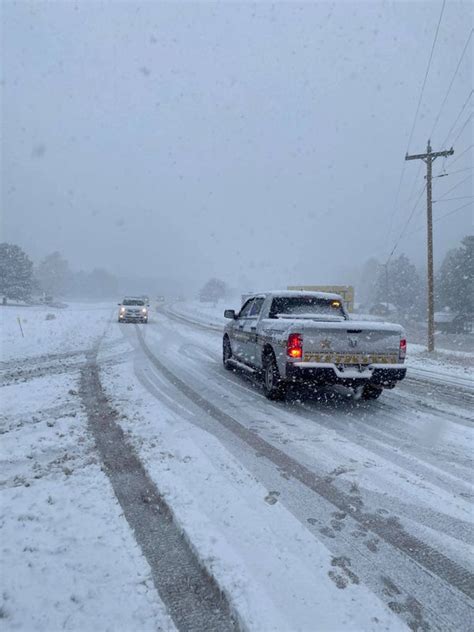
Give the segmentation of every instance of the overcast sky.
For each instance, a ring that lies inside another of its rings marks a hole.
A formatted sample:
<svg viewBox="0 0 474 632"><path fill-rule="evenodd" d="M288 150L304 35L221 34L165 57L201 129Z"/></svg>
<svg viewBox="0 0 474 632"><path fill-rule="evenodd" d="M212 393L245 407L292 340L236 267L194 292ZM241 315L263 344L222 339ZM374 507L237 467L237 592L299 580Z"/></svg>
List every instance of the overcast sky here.
<svg viewBox="0 0 474 632"><path fill-rule="evenodd" d="M51 3L3 2L2 153L2 240L18 243L36 260L59 249L77 270L102 266L118 273L202 282L212 274L236 286L257 289L296 283L345 283L355 267L370 256L386 258L403 228L424 183L422 163L405 162L398 209L395 201L414 116L442 3L432 0L428 2L244 3L71 2ZM439 112L472 27L472 3L447 2L420 111L409 151L422 152L440 111L431 144L438 151L472 89L472 38L444 106ZM466 179L434 207L435 219L467 203L464 209L435 223L435 261L472 229L472 150L457 158L472 142L472 118L453 145L456 153L446 164L446 172L459 172L434 181L434 199ZM398 248L423 266L425 259L425 202L423 197ZM449 147L472 111L472 96L446 143ZM435 174L444 166L440 159L435 165Z"/></svg>

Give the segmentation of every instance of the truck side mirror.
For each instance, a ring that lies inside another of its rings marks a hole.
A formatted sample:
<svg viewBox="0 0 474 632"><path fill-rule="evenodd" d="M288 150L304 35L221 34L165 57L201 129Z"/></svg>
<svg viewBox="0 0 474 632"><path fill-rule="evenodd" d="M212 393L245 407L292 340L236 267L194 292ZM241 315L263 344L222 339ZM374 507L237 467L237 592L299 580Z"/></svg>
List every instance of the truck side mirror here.
<svg viewBox="0 0 474 632"><path fill-rule="evenodd" d="M235 310L231 309L226 309L224 312L224 317L228 319L236 319L236 317Z"/></svg>

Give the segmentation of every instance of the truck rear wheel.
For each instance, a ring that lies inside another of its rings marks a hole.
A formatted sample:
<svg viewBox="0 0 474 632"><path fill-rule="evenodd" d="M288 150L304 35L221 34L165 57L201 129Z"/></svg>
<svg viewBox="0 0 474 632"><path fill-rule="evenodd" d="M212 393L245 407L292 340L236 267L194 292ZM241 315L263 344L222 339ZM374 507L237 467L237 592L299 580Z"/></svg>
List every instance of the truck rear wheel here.
<svg viewBox="0 0 474 632"><path fill-rule="evenodd" d="M281 400L285 399L286 391L286 385L280 376L275 358L273 353L270 353L265 356L264 360L263 379L265 396L271 400Z"/></svg>
<svg viewBox="0 0 474 632"><path fill-rule="evenodd" d="M379 398L383 391L383 387L378 387L370 384L366 384L362 392L362 399L367 400L374 400Z"/></svg>
<svg viewBox="0 0 474 632"><path fill-rule="evenodd" d="M230 341L228 337L224 335L223 342L223 364L225 369L230 370L232 369L232 365L230 361L232 357L232 350Z"/></svg>

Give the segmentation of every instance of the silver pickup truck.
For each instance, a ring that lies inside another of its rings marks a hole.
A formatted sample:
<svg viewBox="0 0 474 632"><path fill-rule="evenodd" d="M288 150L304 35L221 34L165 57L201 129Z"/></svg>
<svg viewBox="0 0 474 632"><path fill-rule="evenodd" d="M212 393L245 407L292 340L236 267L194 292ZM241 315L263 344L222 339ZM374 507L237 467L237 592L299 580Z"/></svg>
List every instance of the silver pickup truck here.
<svg viewBox="0 0 474 632"><path fill-rule="evenodd" d="M377 399L385 388L393 388L397 382L405 377L406 338L403 328L396 324L354 320L350 318L339 295L326 293L314 292L280 291L255 295L248 298L238 313L233 310L225 310L224 316L232 321L225 326L223 340L223 363L228 370L239 366L262 375L265 393L269 399L283 399L289 383L301 383L317 385L328 385L339 384L351 387L364 399Z"/></svg>

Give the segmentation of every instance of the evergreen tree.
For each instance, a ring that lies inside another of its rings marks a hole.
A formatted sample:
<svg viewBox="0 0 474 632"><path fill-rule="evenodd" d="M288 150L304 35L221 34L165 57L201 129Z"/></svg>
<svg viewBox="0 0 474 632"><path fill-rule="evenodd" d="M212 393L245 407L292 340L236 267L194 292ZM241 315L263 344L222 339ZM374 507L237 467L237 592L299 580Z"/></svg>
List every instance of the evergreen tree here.
<svg viewBox="0 0 474 632"><path fill-rule="evenodd" d="M87 284L89 292L89 296L97 298L109 298L118 294L118 283L116 277L115 277L104 269L96 268L88 275Z"/></svg>
<svg viewBox="0 0 474 632"><path fill-rule="evenodd" d="M356 284L356 301L365 304L371 304L375 302L376 298L377 281L380 271L381 265L377 259L371 256L364 264L360 273L359 279Z"/></svg>
<svg viewBox="0 0 474 632"><path fill-rule="evenodd" d="M217 303L218 300L225 297L227 292L226 284L222 281L215 278L211 278L201 289L199 295L201 302L210 302Z"/></svg>
<svg viewBox="0 0 474 632"><path fill-rule="evenodd" d="M21 300L28 300L34 287L33 276L33 265L31 261L24 251L17 245L6 243L0 243L0 292L6 299Z"/></svg>
<svg viewBox="0 0 474 632"><path fill-rule="evenodd" d="M38 266L36 273L37 278L40 286L45 293L49 295L55 296L64 294L68 285L71 280L71 274L67 260L64 259L59 252L54 252L44 258Z"/></svg>
<svg viewBox="0 0 474 632"><path fill-rule="evenodd" d="M474 313L474 235L464 237L459 248L448 251L437 276L436 295L438 308L450 307L453 312L472 314Z"/></svg>
<svg viewBox="0 0 474 632"><path fill-rule="evenodd" d="M422 285L420 277L416 268L410 261L406 255L402 254L398 258L393 260L386 265L380 265L375 286L375 293L377 302L390 303L406 314L419 314L424 308Z"/></svg>

